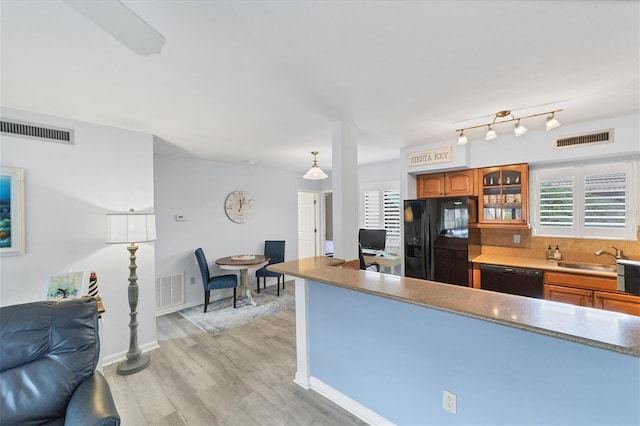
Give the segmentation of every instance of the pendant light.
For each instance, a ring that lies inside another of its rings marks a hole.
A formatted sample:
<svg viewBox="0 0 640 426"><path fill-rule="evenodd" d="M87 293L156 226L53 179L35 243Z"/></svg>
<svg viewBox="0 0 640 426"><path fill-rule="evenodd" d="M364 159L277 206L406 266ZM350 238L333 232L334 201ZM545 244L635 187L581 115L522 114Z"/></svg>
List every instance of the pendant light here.
<svg viewBox="0 0 640 426"><path fill-rule="evenodd" d="M329 176L321 170L317 164L317 157L318 151L312 151L311 153L314 157L313 163L311 167L307 173L302 178L313 180L317 180L324 179Z"/></svg>

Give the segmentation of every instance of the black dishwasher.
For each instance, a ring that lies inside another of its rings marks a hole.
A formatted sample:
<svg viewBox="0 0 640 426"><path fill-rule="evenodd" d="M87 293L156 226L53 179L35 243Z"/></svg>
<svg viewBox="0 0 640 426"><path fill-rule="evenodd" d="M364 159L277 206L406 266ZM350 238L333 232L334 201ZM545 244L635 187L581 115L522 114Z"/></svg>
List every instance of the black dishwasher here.
<svg viewBox="0 0 640 426"><path fill-rule="evenodd" d="M480 264L481 276L481 287L482 289L536 298L543 298L543 271L539 270L484 264Z"/></svg>

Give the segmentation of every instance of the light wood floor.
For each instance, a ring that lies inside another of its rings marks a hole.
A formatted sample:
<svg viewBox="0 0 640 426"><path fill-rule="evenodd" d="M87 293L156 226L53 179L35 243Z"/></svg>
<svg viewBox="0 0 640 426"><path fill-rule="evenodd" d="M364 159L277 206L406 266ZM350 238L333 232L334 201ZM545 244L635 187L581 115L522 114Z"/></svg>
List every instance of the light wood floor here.
<svg viewBox="0 0 640 426"><path fill-rule="evenodd" d="M313 391L307 391L292 383L296 369L295 348L295 312L291 308L214 336L205 333L176 312L157 318L157 334L160 348L150 352L151 366L141 372L127 376L116 375L116 363L105 367L104 372L110 386L124 426L153 425L363 425L361 421ZM286 286L288 290L293 287L292 283Z"/></svg>

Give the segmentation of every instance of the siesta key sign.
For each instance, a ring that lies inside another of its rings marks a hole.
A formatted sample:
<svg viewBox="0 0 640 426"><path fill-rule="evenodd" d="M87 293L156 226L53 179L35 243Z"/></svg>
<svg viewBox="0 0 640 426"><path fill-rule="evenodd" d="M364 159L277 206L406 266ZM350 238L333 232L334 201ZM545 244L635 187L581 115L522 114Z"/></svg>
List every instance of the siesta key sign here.
<svg viewBox="0 0 640 426"><path fill-rule="evenodd" d="M408 166L411 167L438 163L451 162L452 158L453 146L446 147L441 147L423 151L408 153Z"/></svg>

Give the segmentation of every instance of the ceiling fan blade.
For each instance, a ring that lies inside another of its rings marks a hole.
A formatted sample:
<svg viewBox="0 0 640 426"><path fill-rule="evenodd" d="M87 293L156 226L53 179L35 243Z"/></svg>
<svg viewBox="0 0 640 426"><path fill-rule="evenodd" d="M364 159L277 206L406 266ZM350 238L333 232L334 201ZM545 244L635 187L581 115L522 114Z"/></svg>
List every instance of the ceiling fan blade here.
<svg viewBox="0 0 640 426"><path fill-rule="evenodd" d="M119 0L103 0L97 1L75 0L63 0L72 8L137 54L144 56L160 53L165 41L164 36L136 14Z"/></svg>

